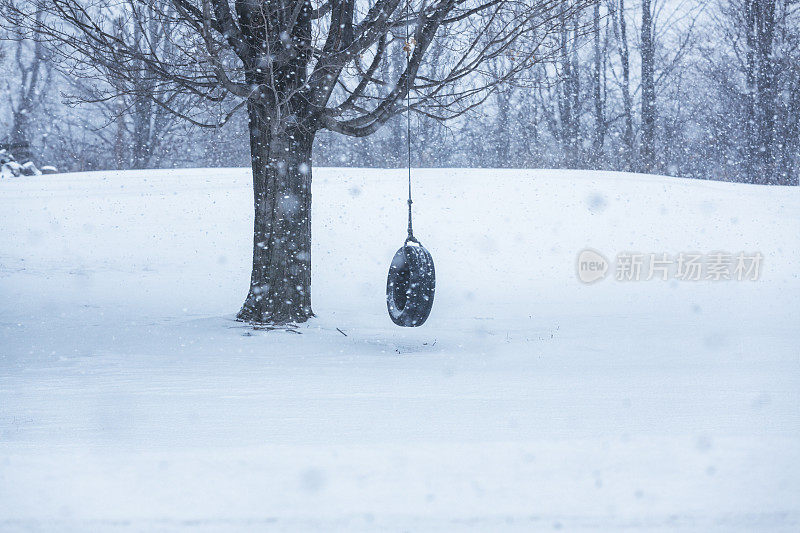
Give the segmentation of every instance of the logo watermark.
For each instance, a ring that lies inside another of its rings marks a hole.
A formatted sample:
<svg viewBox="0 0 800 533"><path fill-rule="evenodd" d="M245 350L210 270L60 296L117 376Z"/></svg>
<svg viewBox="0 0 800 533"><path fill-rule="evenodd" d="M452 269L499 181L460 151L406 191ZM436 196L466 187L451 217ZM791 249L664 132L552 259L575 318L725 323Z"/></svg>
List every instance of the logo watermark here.
<svg viewBox="0 0 800 533"><path fill-rule="evenodd" d="M603 255L596 251L591 249L585 249L578 255L577 270L578 278L585 283L592 283L604 279L609 269L609 262Z"/></svg>
<svg viewBox="0 0 800 533"><path fill-rule="evenodd" d="M611 264L602 253L592 249L585 249L577 255L577 275L579 280L588 284L597 282L605 278L612 272L616 280L622 282L659 280L666 281L672 279L680 281L754 281L759 279L764 256L759 252L743 252L733 253L718 251L708 253L682 252L677 254L655 253L621 252L616 255L612 269Z"/></svg>

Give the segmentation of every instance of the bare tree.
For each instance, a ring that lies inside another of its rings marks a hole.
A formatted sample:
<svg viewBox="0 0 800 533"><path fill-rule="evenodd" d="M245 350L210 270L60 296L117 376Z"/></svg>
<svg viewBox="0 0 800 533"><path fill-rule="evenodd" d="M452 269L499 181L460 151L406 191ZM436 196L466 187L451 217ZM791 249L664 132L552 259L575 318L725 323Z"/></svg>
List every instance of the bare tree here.
<svg viewBox="0 0 800 533"><path fill-rule="evenodd" d="M31 133L33 116L41 104L46 94L52 78L52 70L48 60L48 54L40 36L36 34L28 35L12 29L11 36L14 40L14 60L18 76L13 86L9 83L7 90L12 117L12 123L8 143L10 150L21 163L33 160L31 145ZM31 14L35 21L41 21L43 17L43 10L36 10Z"/></svg>
<svg viewBox="0 0 800 533"><path fill-rule="evenodd" d="M189 115L192 110L193 98L177 88L164 89L150 72L149 66L141 57L156 53L163 61L180 60L180 54L170 36L174 28L174 9L168 0L152 0L149 4L133 5L130 11L119 12L112 23L115 38L120 42L129 43L133 51L123 73L103 62L95 66L98 76L66 76L72 90L67 93L69 104L87 103L104 118L102 125L90 124L88 120L82 120L114 156L116 169L145 168L158 163L161 155L175 146L185 125L178 115ZM159 93L159 98L170 102L169 108L157 104L152 97L153 93Z"/></svg>
<svg viewBox="0 0 800 533"><path fill-rule="evenodd" d="M148 75L148 66L139 53L138 57L133 57L128 70L129 76L117 76L114 69L107 71L107 79L114 87L114 104L119 110L117 123L125 141L122 147L117 147L118 159L127 159L127 168L145 168L154 161L162 144L170 142L178 125L177 116L161 106L156 105L148 95L159 89L157 81ZM118 19L119 39L130 43L136 50L158 50L163 57L174 57L178 54L169 36L173 28L171 17L174 13L171 5L166 0L153 0L149 5L151 9L139 9L139 15L131 20ZM188 114L190 104L180 91L170 95L171 106L181 114ZM159 17L160 11L170 16Z"/></svg>
<svg viewBox="0 0 800 533"><path fill-rule="evenodd" d="M778 2L770 0L728 0L719 2L719 9L716 13L715 37L728 46L705 50L707 65L706 73L711 81L715 100L720 102L708 116L716 142L711 143L709 157L719 160L726 170L724 178L761 184L789 185L798 183L798 152L800 148L800 106L800 68L800 5L796 2Z"/></svg>
<svg viewBox="0 0 800 533"><path fill-rule="evenodd" d="M610 0L609 9L613 22L617 43L621 72L620 88L621 92L622 116L624 123L622 138L623 142L621 151L623 158L621 170L632 171L635 151L633 117L633 110L630 67L630 57L626 16L625 0Z"/></svg>
<svg viewBox="0 0 800 533"><path fill-rule="evenodd" d="M775 155L774 150L776 87L775 78L775 66L772 56L775 37L776 15L776 0L743 0L741 7L741 18L739 22L744 38L745 71L748 97L747 152L748 173L756 181L772 182L775 171Z"/></svg>
<svg viewBox="0 0 800 533"><path fill-rule="evenodd" d="M603 40L603 33L601 29L601 1L595 2L592 18L593 50L592 95L594 106L594 121L593 150L592 159L596 162L602 160L602 155L607 125L605 114L605 89L606 85L605 74L606 70L605 53L608 47L607 42Z"/></svg>
<svg viewBox="0 0 800 533"><path fill-rule="evenodd" d="M640 171L650 173L656 168L655 153L656 106L655 75L655 48L652 7L650 0L642 0L641 7L642 11L641 30L641 123Z"/></svg>
<svg viewBox="0 0 800 533"><path fill-rule="evenodd" d="M170 96L179 92L212 102L236 98L220 121L224 121L241 105L248 109L255 212L252 273L248 296L238 316L241 320L262 323L301 322L312 316L310 285L311 150L316 133L323 129L358 137L376 132L389 118L410 109L438 119L452 118L481 103L507 75L530 66L559 19L568 18L579 1L538 0L284 0L171 0L169 10L138 0L34 0L33 7L44 10L47 16L32 29L55 44L75 70L87 71L100 65L126 81L144 70L152 87L148 94L154 103L199 124L197 117L174 108ZM171 58L147 47L137 46L130 36L119 34L116 21L121 16L143 26L144 9L172 27L169 38L179 53ZM523 52L500 79L489 79L480 68L487 60L508 54L512 48ZM386 53L399 51L398 42L407 52L407 65L397 77L384 78L378 70ZM18 24L29 24L30 3L4 0L0 3ZM435 40L442 43L439 62L447 67L431 73L424 62Z"/></svg>
<svg viewBox="0 0 800 533"><path fill-rule="evenodd" d="M560 50L559 72L557 86L558 92L559 132L566 166L570 168L578 168L582 160L581 153L581 133L580 124L581 106L579 61L577 53L579 34L579 21L574 17L569 18L562 16L559 24L560 36L559 50Z"/></svg>

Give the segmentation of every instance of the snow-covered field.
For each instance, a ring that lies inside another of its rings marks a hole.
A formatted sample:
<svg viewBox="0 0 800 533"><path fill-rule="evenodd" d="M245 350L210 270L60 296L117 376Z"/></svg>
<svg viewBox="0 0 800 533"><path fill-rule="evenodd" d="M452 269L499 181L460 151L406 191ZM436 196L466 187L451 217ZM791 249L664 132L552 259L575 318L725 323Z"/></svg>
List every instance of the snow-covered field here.
<svg viewBox="0 0 800 533"><path fill-rule="evenodd" d="M249 275L252 194L247 170L217 169L70 174L0 181L0 531L499 531L563 530L800 531L800 189L760 187L616 173L557 171L421 170L416 174L415 231L437 261L437 294L432 316L421 329L397 329L386 315L384 295L388 262L405 237L404 171L316 169L314 185L314 307L318 317L295 332L249 330L231 319L245 296ZM613 260L618 253L760 252L764 257L759 281L616 281L613 276L588 286L576 278L576 257L587 246Z"/></svg>

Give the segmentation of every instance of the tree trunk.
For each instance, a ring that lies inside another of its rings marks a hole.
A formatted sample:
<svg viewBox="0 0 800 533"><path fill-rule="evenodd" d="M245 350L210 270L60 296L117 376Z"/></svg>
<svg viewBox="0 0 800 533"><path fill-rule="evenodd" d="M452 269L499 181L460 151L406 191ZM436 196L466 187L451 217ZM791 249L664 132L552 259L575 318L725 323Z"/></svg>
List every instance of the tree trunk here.
<svg viewBox="0 0 800 533"><path fill-rule="evenodd" d="M131 150L131 167L134 169L143 169L148 167L152 154L152 146L151 148L152 134L151 118L152 114L152 102L148 99L136 94L134 101L132 111L132 125L133 133L131 141L132 145Z"/></svg>
<svg viewBox="0 0 800 533"><path fill-rule="evenodd" d="M746 71L749 104L747 126L747 145L746 154L748 181L761 184L774 184L778 183L775 161L776 157L775 134L775 114L776 102L775 73L773 53L775 22L775 0L751 0L744 3L744 14L746 26Z"/></svg>
<svg viewBox="0 0 800 533"><path fill-rule="evenodd" d="M253 263L249 293L237 319L258 324L283 324L304 322L313 315L311 303L311 154L315 130L277 120L271 120L265 105L258 101L249 103L251 154L254 190L254 230Z"/></svg>
<svg viewBox="0 0 800 533"><path fill-rule="evenodd" d="M11 131L9 150L18 162L22 164L33 160L33 156L30 144L30 113L32 106L21 107L21 110L13 113L13 123Z"/></svg>
<svg viewBox="0 0 800 533"><path fill-rule="evenodd" d="M605 116L603 96L603 81L602 76L604 68L603 59L603 55L601 50L600 11L600 2L598 1L594 7L592 29L594 39L593 92L595 123L592 158L595 168L599 168L602 163L602 155L605 132Z"/></svg>
<svg viewBox="0 0 800 533"><path fill-rule="evenodd" d="M579 85L577 66L574 55L577 45L573 40L577 40L577 31L573 31L568 25L566 17L562 12L560 17L561 33L560 51L561 59L561 77L559 81L559 108L561 124L561 137L564 154L564 166L568 168L578 168L579 164L579 111L578 107Z"/></svg>
<svg viewBox="0 0 800 533"><path fill-rule="evenodd" d="M509 110L511 103L510 90L506 88L502 88L496 92L497 112L494 127L495 131L494 140L495 147L494 154L494 165L498 168L512 167L511 136L509 114Z"/></svg>
<svg viewBox="0 0 800 533"><path fill-rule="evenodd" d="M633 116L630 83L630 69L629 50L627 38L627 27L624 0L619 0L620 55L620 59L622 66L622 83L623 111L625 123L624 137L625 151L624 159L625 158L623 170L629 171L633 170L634 149Z"/></svg>
<svg viewBox="0 0 800 533"><path fill-rule="evenodd" d="M654 73L654 38L652 24L651 0L642 0L641 68L642 88L641 113L642 117L641 160L640 171L648 173L652 172L656 169L655 152L656 104Z"/></svg>

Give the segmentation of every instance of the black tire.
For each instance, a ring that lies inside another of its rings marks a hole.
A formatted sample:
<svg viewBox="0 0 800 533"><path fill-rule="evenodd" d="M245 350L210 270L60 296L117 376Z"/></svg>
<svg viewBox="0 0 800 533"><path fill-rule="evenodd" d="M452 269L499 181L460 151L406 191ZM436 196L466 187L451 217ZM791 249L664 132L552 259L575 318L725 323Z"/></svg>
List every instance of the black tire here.
<svg viewBox="0 0 800 533"><path fill-rule="evenodd" d="M390 267L387 282L387 305L390 317L396 325L406 327L418 327L425 323L431 311L434 299L435 287L435 271L432 256L422 245L414 241L407 241L405 245L396 252Z"/></svg>

